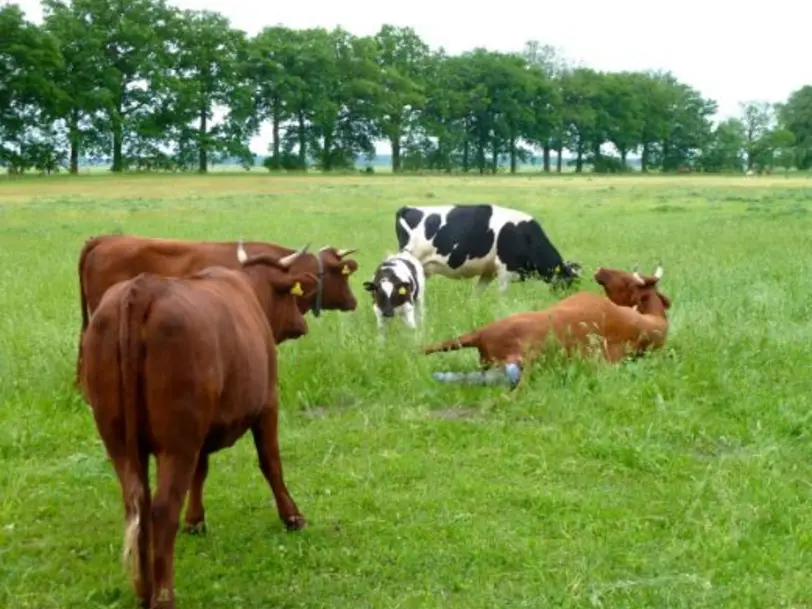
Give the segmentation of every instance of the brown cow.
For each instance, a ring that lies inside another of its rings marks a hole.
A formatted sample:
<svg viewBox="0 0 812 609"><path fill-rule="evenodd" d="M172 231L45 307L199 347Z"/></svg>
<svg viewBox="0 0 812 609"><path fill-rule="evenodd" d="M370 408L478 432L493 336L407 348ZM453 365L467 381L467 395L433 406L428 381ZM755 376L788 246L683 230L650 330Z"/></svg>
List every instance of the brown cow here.
<svg viewBox="0 0 812 609"><path fill-rule="evenodd" d="M275 335L292 340L307 333L307 324L296 305L295 296L316 286L314 275L289 273L300 252L278 260L265 254L246 260L241 271L214 266L180 279L145 273L114 285L104 294L81 341L85 358L81 379L82 392L92 409L98 432L120 480L125 508L126 526L124 554L131 564L135 592L145 606L164 609L174 608L174 546L184 496L191 492L185 520L188 528L203 528L202 490L208 468L208 455L234 444L249 428L252 432L261 470L271 488L280 518L289 530L302 528L306 522L284 484L278 444L277 360ZM151 453L157 460L157 491L151 499L148 472Z"/></svg>
<svg viewBox="0 0 812 609"><path fill-rule="evenodd" d="M595 273L594 280L604 287L607 297L582 291L565 298L544 311L517 313L493 322L457 338L426 346L423 350L424 354L474 347L478 349L482 371L474 374L435 373L433 378L443 381L468 380L478 382L499 382L500 376L488 376L485 371L496 364L502 365L512 388L518 385L522 377L522 371L538 357L550 339L554 339L569 356L578 351L581 355L599 354L611 362L617 362L626 356L660 348L664 343L668 330L667 310L671 301L656 289L663 270L659 267L653 276L643 277L638 274L601 268Z"/></svg>
<svg viewBox="0 0 812 609"><path fill-rule="evenodd" d="M97 307L105 291L115 283L132 278L143 272L178 277L190 274L208 266L219 265L238 270L248 253L252 255L267 254L274 257L290 256L295 250L274 244L261 242L217 242L193 241L110 234L93 237L86 241L80 253L78 268L82 321L80 340L88 324L88 317ZM316 254L308 253L297 258L290 270L297 273L308 272L318 276L317 288L298 300L299 310L304 314L310 309L317 318L322 309L348 311L356 310L357 302L349 284L349 276L359 268L357 261L344 258L358 249L341 250L323 248ZM78 382L82 356L80 347L77 354L76 378Z"/></svg>

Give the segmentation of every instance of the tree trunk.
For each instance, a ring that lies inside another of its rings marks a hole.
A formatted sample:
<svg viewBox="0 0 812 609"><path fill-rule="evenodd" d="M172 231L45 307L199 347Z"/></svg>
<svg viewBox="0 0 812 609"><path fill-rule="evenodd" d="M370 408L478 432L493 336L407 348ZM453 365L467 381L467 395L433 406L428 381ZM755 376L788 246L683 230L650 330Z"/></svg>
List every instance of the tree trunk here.
<svg viewBox="0 0 812 609"><path fill-rule="evenodd" d="M113 172L119 173L123 171L123 155L122 151L123 147L123 137L121 124L119 123L113 127L113 158L111 170Z"/></svg>
<svg viewBox="0 0 812 609"><path fill-rule="evenodd" d="M305 171L306 169L306 129L304 111L298 111L298 147L300 170Z"/></svg>
<svg viewBox="0 0 812 609"><path fill-rule="evenodd" d="M392 152L391 158L392 168L392 172L396 173L400 172L401 168L401 141L399 136L390 139L390 143Z"/></svg>
<svg viewBox="0 0 812 609"><path fill-rule="evenodd" d="M563 146L559 146L556 150L557 153L556 170L558 174L562 173L563 160L562 155L563 157Z"/></svg>
<svg viewBox="0 0 812 609"><path fill-rule="evenodd" d="M273 156L274 161L276 162L278 167L281 167L280 148L280 101L278 97L275 97L272 103L273 112L272 117Z"/></svg>
<svg viewBox="0 0 812 609"><path fill-rule="evenodd" d="M550 172L550 156L551 148L549 144L545 143L543 146L543 170L546 174Z"/></svg>
<svg viewBox="0 0 812 609"><path fill-rule="evenodd" d="M208 149L207 126L207 108L201 108L199 115L199 129L198 152L199 153L198 168L199 173L206 173L208 169Z"/></svg>
<svg viewBox="0 0 812 609"><path fill-rule="evenodd" d="M577 146L576 161L576 170L575 168L576 173L581 173L583 166L583 144L579 141Z"/></svg>
<svg viewBox="0 0 812 609"><path fill-rule="evenodd" d="M650 152L648 143L644 143L642 147L641 158L641 173L648 173Z"/></svg>
<svg viewBox="0 0 812 609"><path fill-rule="evenodd" d="M78 117L78 111L72 110L70 118L69 130L70 146L69 172L72 174L78 174L78 169L79 148L80 144L79 140Z"/></svg>

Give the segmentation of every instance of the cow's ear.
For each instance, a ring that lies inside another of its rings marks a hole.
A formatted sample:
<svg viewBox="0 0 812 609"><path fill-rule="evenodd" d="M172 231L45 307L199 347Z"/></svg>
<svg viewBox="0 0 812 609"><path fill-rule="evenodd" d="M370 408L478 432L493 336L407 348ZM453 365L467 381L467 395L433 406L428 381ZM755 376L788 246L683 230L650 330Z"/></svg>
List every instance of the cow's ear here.
<svg viewBox="0 0 812 609"><path fill-rule="evenodd" d="M373 282L369 281L364 281L363 286L366 291L373 292L377 289L377 287Z"/></svg>

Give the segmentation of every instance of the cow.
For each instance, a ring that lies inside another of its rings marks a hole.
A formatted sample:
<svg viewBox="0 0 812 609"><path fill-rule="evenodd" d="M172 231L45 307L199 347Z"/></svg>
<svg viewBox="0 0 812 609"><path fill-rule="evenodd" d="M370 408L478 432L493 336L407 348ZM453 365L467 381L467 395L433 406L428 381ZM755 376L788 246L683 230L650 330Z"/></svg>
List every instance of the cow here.
<svg viewBox="0 0 812 609"><path fill-rule="evenodd" d="M400 312L407 325L413 329L423 322L424 310L425 276L423 268L419 261L406 251L388 256L375 270L372 280L363 282L363 288L372 295L373 307L379 329L383 328L384 320L395 316L396 312Z"/></svg>
<svg viewBox="0 0 812 609"><path fill-rule="evenodd" d="M132 278L143 272L177 277L190 274L208 266L219 265L238 270L242 262L250 255L266 254L277 257L288 256L294 253L293 249L265 242L194 241L156 238L128 235L105 234L87 239L80 253L78 267L82 322L79 342L88 324L88 319L98 305L105 291L116 282ZM358 248L338 250L325 246L317 254L307 253L297 258L291 270L295 272L309 272L317 275L318 283L316 289L298 300L297 304L303 315L311 310L317 318L323 310L354 311L358 304L349 284L349 277L358 269L358 262L345 258ZM82 356L80 348L77 354L76 379L77 383Z"/></svg>
<svg viewBox="0 0 812 609"><path fill-rule="evenodd" d="M415 207L403 206L395 212L395 229L399 248L412 254L423 264L427 278L436 274L455 279L478 277L477 291L481 292L497 277L500 292L504 293L513 279L524 281L530 277L538 277L555 288L568 287L580 279L581 265L575 262L564 261L535 219L527 213L491 204L455 204L449 205Z"/></svg>
<svg viewBox="0 0 812 609"><path fill-rule="evenodd" d="M284 483L278 444L278 417L276 336L294 339L307 334L307 323L296 305L296 296L316 286L314 274L290 272L301 251L279 259L264 253L246 260L239 271L219 266L208 267L186 277L167 277L146 272L113 285L105 292L81 340L86 359L82 368L81 390L92 410L96 426L121 485L125 516L124 557L131 567L133 586L143 605L156 609L174 609L174 547L184 496L190 494L185 520L187 530L204 527L202 493L210 454L233 445L250 428L262 472L272 491L279 516L289 530L299 530L307 523ZM156 455L157 487L154 497L149 496L149 455Z"/></svg>
<svg viewBox="0 0 812 609"><path fill-rule="evenodd" d="M502 318L464 335L424 347L423 353L428 354L474 347L478 349L481 369L477 374L435 373L434 378L444 382L467 381L482 383L498 382L507 377L512 390L520 384L523 370L539 356L548 342L558 343L568 356L578 353L585 355L596 354L613 363L630 356L661 348L667 336L669 323L666 312L672 302L656 289L663 270L659 266L653 276L644 277L639 274L600 268L594 275L594 280L605 288L606 296L580 291L539 312L521 312ZM504 374L490 374L496 365L502 365Z"/></svg>

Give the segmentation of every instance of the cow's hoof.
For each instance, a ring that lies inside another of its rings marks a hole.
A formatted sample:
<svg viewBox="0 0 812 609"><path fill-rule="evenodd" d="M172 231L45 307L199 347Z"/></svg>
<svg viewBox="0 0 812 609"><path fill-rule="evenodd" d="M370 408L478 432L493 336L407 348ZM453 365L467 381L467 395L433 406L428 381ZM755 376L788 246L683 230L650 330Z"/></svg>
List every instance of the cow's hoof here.
<svg viewBox="0 0 812 609"><path fill-rule="evenodd" d="M205 521L201 521L196 523L186 523L184 527L184 532L195 535L201 535L207 532Z"/></svg>
<svg viewBox="0 0 812 609"><path fill-rule="evenodd" d="M509 381L511 389L515 389L519 383L521 379L522 372L521 368L518 364L514 363L510 363L504 366L505 373Z"/></svg>
<svg viewBox="0 0 812 609"><path fill-rule="evenodd" d="M306 527L307 523L306 519L301 514L297 514L288 517L283 520L285 526L288 531L297 531L302 529Z"/></svg>

